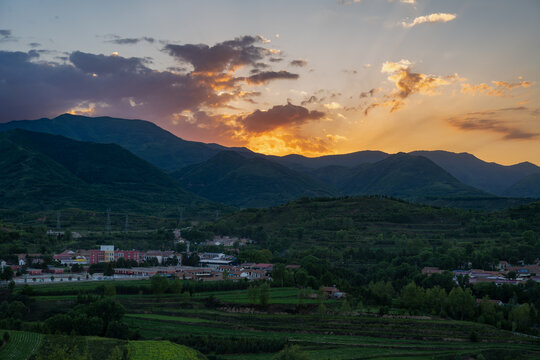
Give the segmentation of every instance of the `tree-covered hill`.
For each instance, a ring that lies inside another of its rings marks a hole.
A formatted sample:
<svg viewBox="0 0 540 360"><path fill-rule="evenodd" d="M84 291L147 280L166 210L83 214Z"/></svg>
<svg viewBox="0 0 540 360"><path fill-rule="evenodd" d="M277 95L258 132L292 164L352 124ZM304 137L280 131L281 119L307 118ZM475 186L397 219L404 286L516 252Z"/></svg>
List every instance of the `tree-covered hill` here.
<svg viewBox="0 0 540 360"><path fill-rule="evenodd" d="M119 211L158 214L177 213L180 206L186 208L186 215L198 212L212 212L223 207L211 203L183 189L178 182L157 168L115 144L100 144L77 141L60 136L19 130L13 130L0 134L0 150L3 155L0 160L0 208L33 211L75 207L90 210L102 211L109 208Z"/></svg>
<svg viewBox="0 0 540 360"><path fill-rule="evenodd" d="M376 196L359 197L302 199L281 206L268 209L245 209L206 226L201 229L219 234L249 236L256 240L260 247L270 249L275 256L283 256L293 261L309 254L328 261L348 267L352 264L377 262L386 259L390 261L397 259L406 262L401 256L409 257L416 266L440 266L444 268L458 268L469 262L476 267L489 267L496 264L501 259L531 262L540 256L540 244L535 234L540 233L540 202L496 212L476 211L434 207L409 203L399 200ZM522 236L527 231L534 233L531 239Z"/></svg>
<svg viewBox="0 0 540 360"><path fill-rule="evenodd" d="M64 114L52 119L43 118L36 120L30 120L14 121L0 125L0 131L6 131L12 129L21 129L65 136L80 141L89 141L99 143L113 143L121 146L141 158L166 171L177 170L190 164L202 162L228 148L215 144L208 144L183 140L149 121L124 119L108 117L89 117L77 115ZM246 149L236 149L240 151L249 151Z"/></svg>
<svg viewBox="0 0 540 360"><path fill-rule="evenodd" d="M505 196L520 197L527 197L540 198L540 172L538 173L532 174L520 180L508 188L505 192Z"/></svg>
<svg viewBox="0 0 540 360"><path fill-rule="evenodd" d="M331 167L319 169L313 174L322 180L327 179L345 194L352 195L377 194L415 200L431 197L448 197L487 196L488 194L463 184L427 158L400 153L374 163L366 163L350 169L346 171L342 168ZM337 173L340 178L335 178Z"/></svg>
<svg viewBox="0 0 540 360"><path fill-rule="evenodd" d="M309 176L260 157L245 158L237 152L227 151L218 154L204 163L192 165L172 174L187 189L209 199L240 207L254 207L275 206L305 196L312 197L337 195L336 191L329 186Z"/></svg>

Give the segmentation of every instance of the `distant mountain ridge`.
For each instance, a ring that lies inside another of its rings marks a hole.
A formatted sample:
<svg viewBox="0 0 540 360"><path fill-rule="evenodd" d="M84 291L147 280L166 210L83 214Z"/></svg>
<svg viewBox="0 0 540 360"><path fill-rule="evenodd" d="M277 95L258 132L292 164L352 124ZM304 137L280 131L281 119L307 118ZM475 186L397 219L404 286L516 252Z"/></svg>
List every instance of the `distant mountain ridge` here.
<svg viewBox="0 0 540 360"><path fill-rule="evenodd" d="M33 131L65 136L76 140L100 143L114 143L123 147L139 157L166 171L172 171L177 170L188 165L205 161L219 152L230 148L215 144L208 144L184 140L163 129L151 122L142 120L133 120L105 117L89 117L77 115L64 114L52 119L44 118L36 120L21 120L0 124L0 132L12 129L22 129ZM250 152L244 148L234 148L234 150L242 152Z"/></svg>
<svg viewBox="0 0 540 360"><path fill-rule="evenodd" d="M67 208L73 207L90 210L103 211L109 207L116 211L134 212L152 214L176 214L179 205L188 209L185 214L223 208L183 189L179 183L161 170L134 155L116 144L101 144L78 141L61 136L16 129L0 133L0 150L2 154L0 161L0 208L7 208L31 211Z"/></svg>
<svg viewBox="0 0 540 360"><path fill-rule="evenodd" d="M24 121L14 121L0 125L0 132L17 127L35 131L58 134L78 140L117 144L167 172L174 172L191 165L202 164L223 151L235 151L242 154L246 161L255 157L259 159L264 158L310 177L313 183L315 177L329 189L340 188L351 174L351 169L356 168L357 177L366 176L360 183L370 180L366 171L358 168L377 163L394 156L380 151L361 151L349 154L333 155L310 158L299 155L271 156L254 153L244 148L229 148L216 144L208 144L184 140L148 121L119 119L107 117L94 118L67 114L55 118ZM412 151L409 155L427 158L463 184L497 196L515 196L536 198L538 193L537 181L529 181L526 186L520 185L519 192L512 187L527 177L540 172L540 167L527 162L509 166L485 162L470 154L441 151ZM341 190L349 193L354 187L354 183ZM382 191L382 185L377 188L372 188L368 191ZM449 194L455 194L456 186L451 187ZM357 188L353 191L361 192L369 190ZM436 192L433 185L428 192ZM298 173L287 176L298 177ZM269 163L265 163L267 167L272 167ZM383 179L382 173L377 179Z"/></svg>
<svg viewBox="0 0 540 360"><path fill-rule="evenodd" d="M189 166L171 175L179 180L185 188L209 199L240 207L265 207L278 205L302 197L319 197L334 196L339 193L329 186L307 175L293 170L262 157L256 157L246 158L236 152L230 151L225 151L220 153L203 163Z"/></svg>

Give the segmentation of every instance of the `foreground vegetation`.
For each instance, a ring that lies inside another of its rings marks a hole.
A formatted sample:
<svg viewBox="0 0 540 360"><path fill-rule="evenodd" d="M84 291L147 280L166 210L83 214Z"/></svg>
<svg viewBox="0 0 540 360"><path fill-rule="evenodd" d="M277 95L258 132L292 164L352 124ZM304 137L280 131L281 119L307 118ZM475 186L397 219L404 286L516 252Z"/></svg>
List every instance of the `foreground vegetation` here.
<svg viewBox="0 0 540 360"><path fill-rule="evenodd" d="M18 342L17 348L25 348L26 353L13 356L13 343L8 342L1 350L0 354L17 359L30 359L33 352L35 359L56 359L66 357L71 359L204 359L203 354L210 359L343 359L394 358L417 359L423 358L446 359L521 359L540 358L540 340L499 329L493 325L445 319L435 316L411 316L403 309L390 307L384 314L379 307L326 298L318 294L310 296L300 288L269 288L265 302L260 297L252 298L249 286L228 290L216 290L218 283L200 283L197 288L184 281L180 292L153 293L152 281L133 281L129 288L126 283L107 282L103 284L89 283L79 287L44 285L37 287L30 296L27 289L16 288L13 293L4 295L10 305L21 301L26 308L2 320L2 327L12 327L20 330L10 330L11 340Z"/></svg>

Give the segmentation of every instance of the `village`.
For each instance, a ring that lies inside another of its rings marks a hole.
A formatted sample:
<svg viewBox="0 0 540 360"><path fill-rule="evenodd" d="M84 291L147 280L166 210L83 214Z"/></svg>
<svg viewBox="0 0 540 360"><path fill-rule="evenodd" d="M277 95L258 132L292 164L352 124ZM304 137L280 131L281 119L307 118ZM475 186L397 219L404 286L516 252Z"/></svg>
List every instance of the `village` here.
<svg viewBox="0 0 540 360"><path fill-rule="evenodd" d="M523 284L530 280L537 282L540 282L540 261L535 264L510 265L507 261L500 261L495 270L491 271L479 269L457 270L453 270L452 273L455 280L458 281L458 277L467 278L470 284L481 283L493 283L496 285L508 284L512 285ZM429 276L435 274L442 274L445 270L440 269L437 267L424 267L421 272Z"/></svg>

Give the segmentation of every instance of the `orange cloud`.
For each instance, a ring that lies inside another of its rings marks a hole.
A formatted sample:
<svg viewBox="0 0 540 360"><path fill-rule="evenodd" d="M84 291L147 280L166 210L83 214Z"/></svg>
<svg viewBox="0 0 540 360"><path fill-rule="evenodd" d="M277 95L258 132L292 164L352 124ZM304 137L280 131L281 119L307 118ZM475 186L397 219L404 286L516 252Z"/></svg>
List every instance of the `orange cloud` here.
<svg viewBox="0 0 540 360"><path fill-rule="evenodd" d="M522 81L511 83L504 81L497 81L495 80L490 82L494 85L492 86L485 83L481 83L476 85L465 83L461 85L461 92L465 94L478 95L497 96L501 97L507 95L507 92L519 87L526 88L533 86L536 82Z"/></svg>
<svg viewBox="0 0 540 360"><path fill-rule="evenodd" d="M372 109L380 106L389 107L391 113L400 109L405 105L405 100L410 96L416 93L432 96L438 94L438 89L442 86L449 85L460 79L457 74L442 77L440 76L411 72L411 62L407 60L403 59L398 62L385 61L381 68L381 73L389 73L388 80L395 84L395 89L389 94L385 95L382 102L373 102L364 109L364 114L367 114Z"/></svg>

